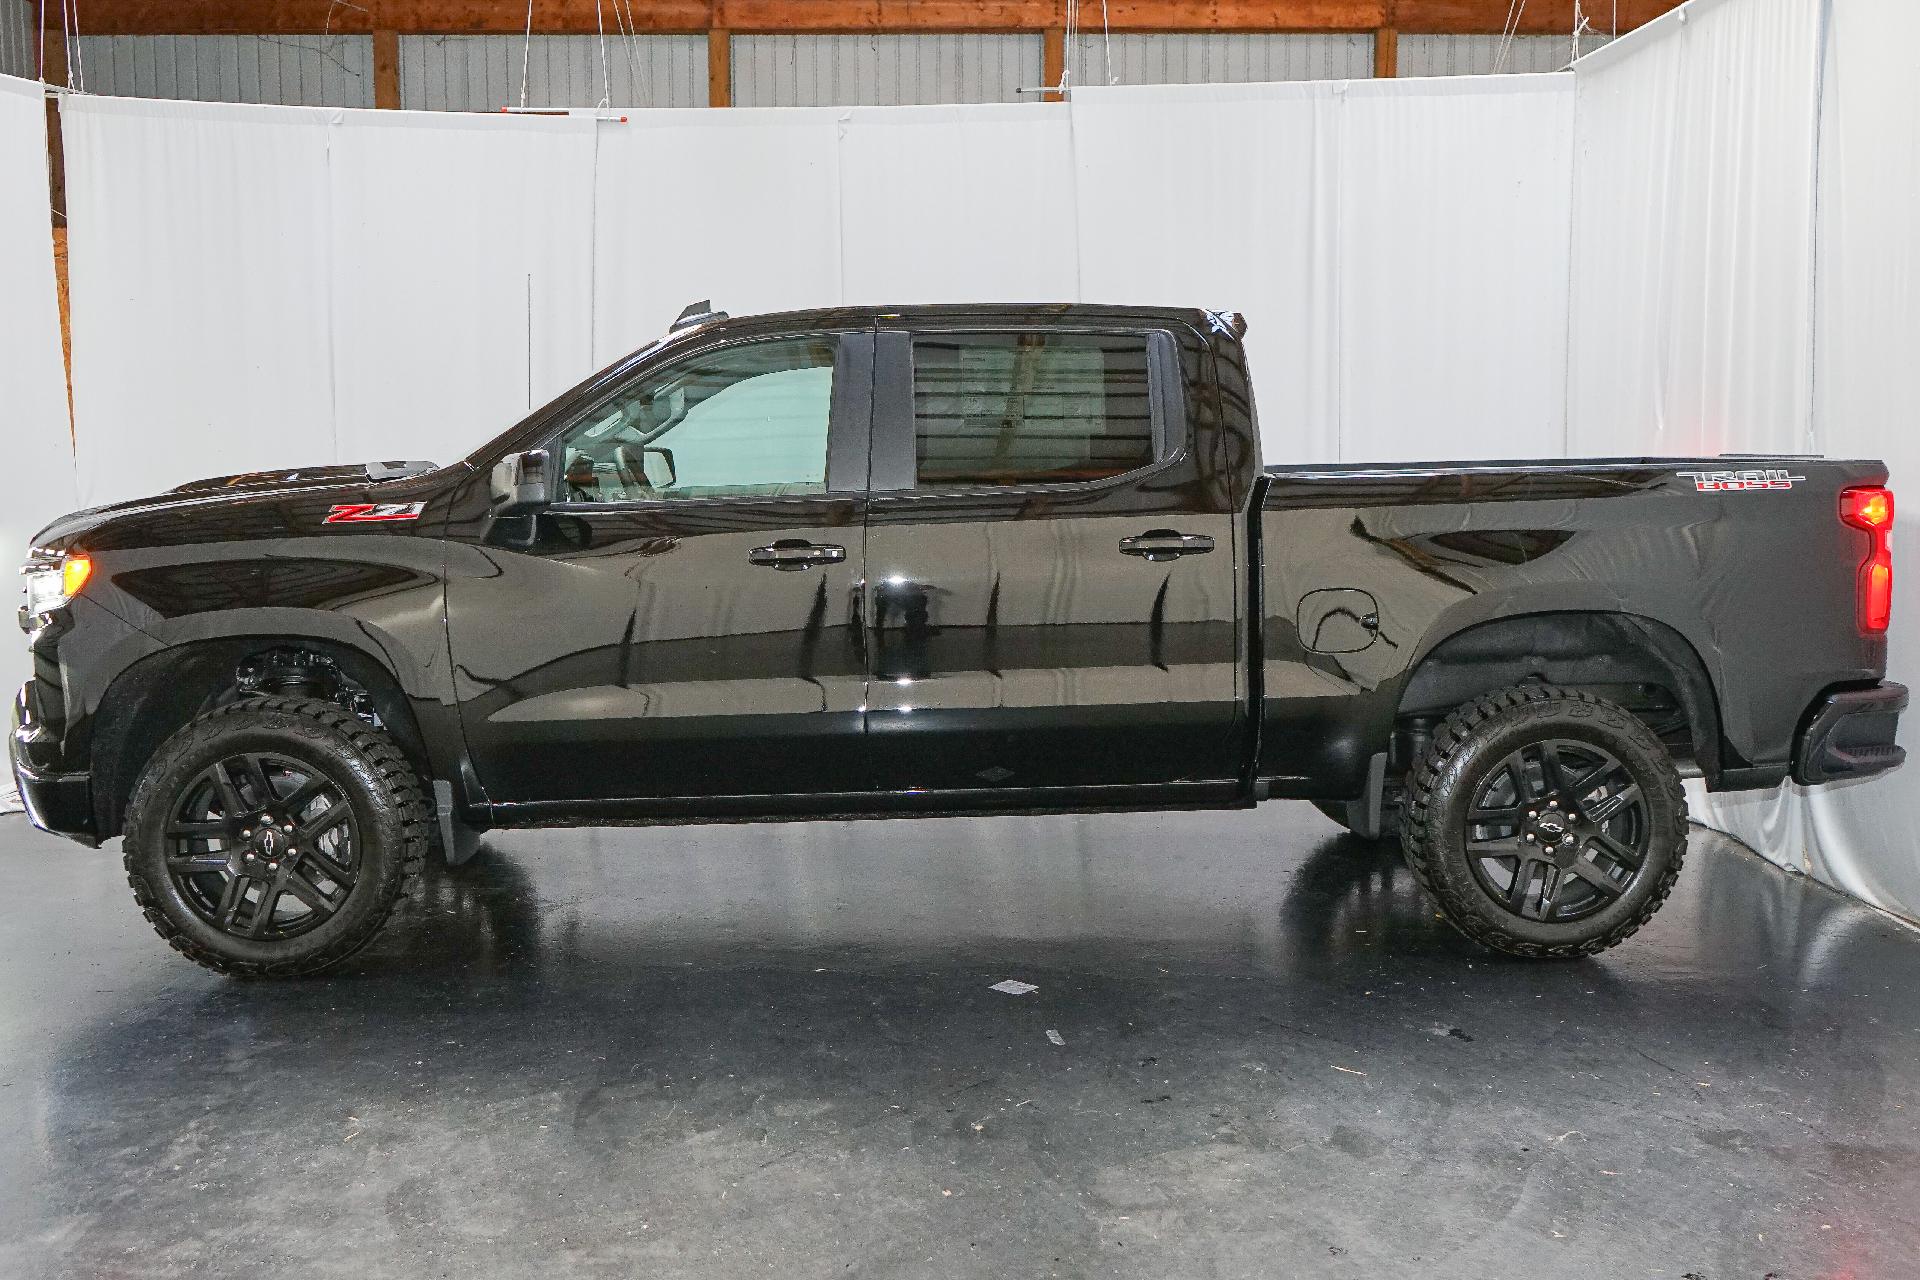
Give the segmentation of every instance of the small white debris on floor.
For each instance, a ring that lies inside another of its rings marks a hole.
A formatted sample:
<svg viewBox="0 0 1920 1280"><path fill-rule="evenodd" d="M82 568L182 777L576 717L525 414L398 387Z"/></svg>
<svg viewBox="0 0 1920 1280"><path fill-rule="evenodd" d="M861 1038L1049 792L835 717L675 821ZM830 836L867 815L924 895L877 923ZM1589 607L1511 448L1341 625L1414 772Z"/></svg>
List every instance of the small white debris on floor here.
<svg viewBox="0 0 1920 1280"><path fill-rule="evenodd" d="M1064 1047L1066 1043L1064 1038L1058 1030L1049 1028L1045 1032L1046 1037L1053 1045Z"/></svg>
<svg viewBox="0 0 1920 1280"><path fill-rule="evenodd" d="M1039 989L1037 985L1013 979L1008 979L992 985L990 989L998 991L1011 995L1023 995L1032 993Z"/></svg>

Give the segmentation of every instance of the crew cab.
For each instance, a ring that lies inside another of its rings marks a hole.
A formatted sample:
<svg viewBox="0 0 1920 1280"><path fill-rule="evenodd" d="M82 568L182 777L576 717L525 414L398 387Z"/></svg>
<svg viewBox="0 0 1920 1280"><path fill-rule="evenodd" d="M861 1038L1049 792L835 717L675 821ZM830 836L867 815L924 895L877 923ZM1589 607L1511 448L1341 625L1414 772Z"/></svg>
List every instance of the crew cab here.
<svg viewBox="0 0 1920 1280"><path fill-rule="evenodd" d="M1901 764L1894 729L1908 692L1885 678L1893 500L1881 462L1804 457L1630 458L1370 465L1265 465L1237 314L1082 305L847 308L734 319L696 303L666 337L588 379L457 463L334 466L224 477L58 519L34 539L22 613L35 671L14 702L13 769L34 824L94 846L117 835L144 914L186 956L228 973L315 972L363 947L407 893L433 845L457 862L492 828L577 824L1244 806L1279 797L1311 800L1366 839L1393 833L1445 916L1482 944L1521 956L1580 956L1620 942L1657 910L1680 871L1687 837L1683 772L1719 791L1867 776Z"/></svg>

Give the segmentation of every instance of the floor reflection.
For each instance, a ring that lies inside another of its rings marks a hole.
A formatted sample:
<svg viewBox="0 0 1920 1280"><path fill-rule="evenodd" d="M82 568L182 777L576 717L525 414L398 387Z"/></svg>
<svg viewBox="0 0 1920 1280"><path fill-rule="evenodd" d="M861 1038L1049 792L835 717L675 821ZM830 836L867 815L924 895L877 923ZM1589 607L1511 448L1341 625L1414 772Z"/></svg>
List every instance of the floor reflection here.
<svg viewBox="0 0 1920 1280"><path fill-rule="evenodd" d="M220 981L167 956L114 888L113 860L0 831L31 855L0 862L0 890L21 902L63 880L73 894L67 919L14 914L0 946L17 981L1 992L0 1274L469 1274L1276 1275L1583 1275L1636 1272L1897 1274L1920 1227L1920 936L1703 835L1672 904L1640 938L1596 961L1544 965L1502 961L1451 933L1391 850L1342 835L1304 805L1250 812L499 833L472 865L432 871L414 912L336 975L281 985ZM1028 997L989 989L1009 976L1039 985Z"/></svg>

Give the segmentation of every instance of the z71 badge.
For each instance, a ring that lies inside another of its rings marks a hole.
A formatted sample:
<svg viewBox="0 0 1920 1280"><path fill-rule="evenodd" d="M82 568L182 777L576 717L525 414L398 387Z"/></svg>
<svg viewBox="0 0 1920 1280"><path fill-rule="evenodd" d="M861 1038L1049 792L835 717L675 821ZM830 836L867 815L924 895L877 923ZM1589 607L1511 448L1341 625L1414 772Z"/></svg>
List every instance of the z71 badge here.
<svg viewBox="0 0 1920 1280"><path fill-rule="evenodd" d="M407 521L418 519L424 510L425 502L394 504L355 503L333 505L323 524Z"/></svg>
<svg viewBox="0 0 1920 1280"><path fill-rule="evenodd" d="M1791 489L1796 482L1803 482L1805 478L1780 469L1758 470L1723 470L1696 472L1688 471L1676 472L1679 476L1694 479L1697 492L1731 492Z"/></svg>

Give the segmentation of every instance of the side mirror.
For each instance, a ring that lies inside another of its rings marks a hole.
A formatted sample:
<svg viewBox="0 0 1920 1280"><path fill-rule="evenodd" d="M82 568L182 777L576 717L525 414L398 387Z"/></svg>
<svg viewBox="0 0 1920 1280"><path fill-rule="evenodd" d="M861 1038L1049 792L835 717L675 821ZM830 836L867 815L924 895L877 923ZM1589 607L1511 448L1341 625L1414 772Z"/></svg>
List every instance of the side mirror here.
<svg viewBox="0 0 1920 1280"><path fill-rule="evenodd" d="M664 447L642 446L642 464L648 485L655 490L668 489L677 484L677 471L672 450Z"/></svg>
<svg viewBox="0 0 1920 1280"><path fill-rule="evenodd" d="M550 501L549 453L544 450L532 450L505 457L495 464L490 475L491 514L496 517L530 515L548 506Z"/></svg>

